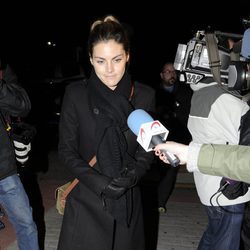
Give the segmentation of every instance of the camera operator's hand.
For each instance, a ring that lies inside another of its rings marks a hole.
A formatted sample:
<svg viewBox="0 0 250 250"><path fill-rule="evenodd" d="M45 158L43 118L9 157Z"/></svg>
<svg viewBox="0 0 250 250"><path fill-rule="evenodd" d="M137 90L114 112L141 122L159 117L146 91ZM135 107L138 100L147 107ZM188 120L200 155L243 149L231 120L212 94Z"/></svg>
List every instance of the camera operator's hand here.
<svg viewBox="0 0 250 250"><path fill-rule="evenodd" d="M115 199L119 199L128 189L132 187L136 184L136 180L135 176L128 176L124 177L121 177L113 178L109 184L103 189L102 194L105 198Z"/></svg>

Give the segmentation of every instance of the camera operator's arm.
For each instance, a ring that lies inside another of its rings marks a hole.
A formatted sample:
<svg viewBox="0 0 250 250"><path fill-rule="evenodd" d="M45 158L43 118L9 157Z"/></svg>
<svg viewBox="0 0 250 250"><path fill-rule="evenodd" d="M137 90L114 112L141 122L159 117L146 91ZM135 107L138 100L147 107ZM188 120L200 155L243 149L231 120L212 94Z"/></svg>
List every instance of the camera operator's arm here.
<svg viewBox="0 0 250 250"><path fill-rule="evenodd" d="M166 156L160 154L160 150L164 149L176 155L180 160L182 164L187 164L187 170L190 172L199 171L205 174L219 176L223 176L227 177L231 179L238 180L250 183L250 146L230 145L204 144L200 144L192 142L188 146L183 144L172 142L167 142L164 144L160 144L155 147L155 152L164 162L168 163Z"/></svg>
<svg viewBox="0 0 250 250"><path fill-rule="evenodd" d="M28 96L26 92L18 83L17 78L15 74L8 65L7 65L5 69L3 71L3 78L0 82L0 108L3 113L6 114L13 116L20 116L22 117L27 115L31 108L31 104Z"/></svg>

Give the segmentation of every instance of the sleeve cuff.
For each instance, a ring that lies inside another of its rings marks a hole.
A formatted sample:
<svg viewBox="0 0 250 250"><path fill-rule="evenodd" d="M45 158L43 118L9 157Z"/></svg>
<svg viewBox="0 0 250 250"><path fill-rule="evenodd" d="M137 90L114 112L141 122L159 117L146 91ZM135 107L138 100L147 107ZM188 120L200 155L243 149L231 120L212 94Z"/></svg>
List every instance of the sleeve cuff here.
<svg viewBox="0 0 250 250"><path fill-rule="evenodd" d="M197 143L193 142L191 142L188 147L188 151L187 162L186 166L188 171L191 172L197 171L199 172L198 166L197 166L199 154L202 144Z"/></svg>

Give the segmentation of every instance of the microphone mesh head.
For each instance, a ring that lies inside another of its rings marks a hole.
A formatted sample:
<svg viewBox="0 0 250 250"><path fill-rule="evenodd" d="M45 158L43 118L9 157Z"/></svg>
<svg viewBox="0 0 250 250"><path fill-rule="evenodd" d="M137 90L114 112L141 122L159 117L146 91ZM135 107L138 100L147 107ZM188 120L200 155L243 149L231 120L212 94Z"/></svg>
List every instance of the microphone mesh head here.
<svg viewBox="0 0 250 250"><path fill-rule="evenodd" d="M138 135L141 125L145 123L152 122L153 120L153 118L145 111L141 109L137 109L130 113L130 115L128 117L127 122L128 126L132 131L135 135Z"/></svg>

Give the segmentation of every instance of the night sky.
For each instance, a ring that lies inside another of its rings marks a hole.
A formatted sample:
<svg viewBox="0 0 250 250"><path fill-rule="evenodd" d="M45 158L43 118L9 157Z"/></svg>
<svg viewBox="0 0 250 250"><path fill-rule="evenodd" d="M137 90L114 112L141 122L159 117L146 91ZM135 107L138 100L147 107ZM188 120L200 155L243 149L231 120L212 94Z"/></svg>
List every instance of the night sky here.
<svg viewBox="0 0 250 250"><path fill-rule="evenodd" d="M186 1L185 5L182 1L151 1L147 4L143 4L134 0L131 4L129 1L102 1L101 4L97 1L90 3L77 1L75 4L71 1L66 4L59 3L56 5L51 3L41 2L43 3L35 2L26 6L22 4L9 9L9 14L4 14L1 18L3 26L2 33L4 33L3 46L5 52L8 56L17 66L26 64L27 62L38 61L42 50L47 40L51 39L64 49L66 55L68 50L73 46L77 45L86 50L86 44L90 25L92 21L101 16L108 14L113 14L118 17L120 21L125 23L130 28L132 36L131 65L131 71L137 79L153 86L159 79L160 68L165 61L173 61L174 59L178 43L186 43L192 38L195 31L205 29L209 26L213 29L225 32L230 32L242 34L244 30L241 22L242 18L250 15L250 1L238 1L233 4L226 1L227 5L220 0L220 4L226 7L218 7L219 1ZM87 55L84 62L86 68L89 67Z"/></svg>

